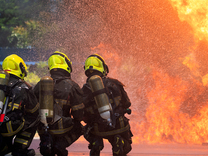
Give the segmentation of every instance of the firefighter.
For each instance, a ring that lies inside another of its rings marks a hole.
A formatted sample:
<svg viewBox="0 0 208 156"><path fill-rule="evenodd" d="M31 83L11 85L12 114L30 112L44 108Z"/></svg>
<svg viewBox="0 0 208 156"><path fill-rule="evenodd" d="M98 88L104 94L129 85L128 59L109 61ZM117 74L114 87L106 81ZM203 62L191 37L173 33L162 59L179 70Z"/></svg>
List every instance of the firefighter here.
<svg viewBox="0 0 208 156"><path fill-rule="evenodd" d="M100 151L104 148L103 139L107 139L112 146L112 152L114 156L120 156L125 155L131 151L132 137L133 136L130 129L129 119L125 118L125 113L131 114L129 107L132 105L125 90L124 89L124 85L116 79L111 78L107 77L108 72L108 67L104 60L101 56L97 54L93 54L86 59L84 68L85 70L85 74L87 77L86 83L82 86L83 93L83 97L85 108L83 121L86 123L84 137L89 142L90 156L100 156Z"/></svg>
<svg viewBox="0 0 208 156"><path fill-rule="evenodd" d="M70 146L74 142L83 134L83 127L81 121L83 118L84 108L83 99L83 93L81 89L78 84L71 79L72 65L70 60L63 52L56 51L48 58L48 64L50 72L51 78L53 79L54 85L53 97L54 99L54 119L48 123L48 126L45 126L42 122L38 127L38 132L41 140L40 145L40 153L44 156L53 156L56 154L59 156L67 156L68 152L66 148ZM40 81L34 88L35 94L38 100L39 98Z"/></svg>
<svg viewBox="0 0 208 156"><path fill-rule="evenodd" d="M6 113L4 118L0 125L0 155L5 155L11 152L13 156L34 156L36 152L32 149L28 149L36 132L37 128L37 124L39 121L38 114L39 116L39 104L33 92L32 88L29 84L24 81L24 79L27 75L27 67L25 63L22 58L15 54L7 56L4 60L2 64L2 68L5 72L9 73L9 79L7 87L3 87L1 84L1 90L5 89L6 96L8 99L8 104L6 109Z"/></svg>

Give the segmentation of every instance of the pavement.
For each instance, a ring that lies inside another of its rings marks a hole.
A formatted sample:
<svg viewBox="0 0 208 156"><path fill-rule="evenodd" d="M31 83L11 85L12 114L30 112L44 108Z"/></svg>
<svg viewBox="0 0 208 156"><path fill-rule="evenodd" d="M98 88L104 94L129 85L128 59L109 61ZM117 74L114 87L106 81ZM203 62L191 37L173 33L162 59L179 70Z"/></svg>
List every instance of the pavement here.
<svg viewBox="0 0 208 156"><path fill-rule="evenodd" d="M176 144L139 144L133 143L132 146L132 151L126 156L208 156L208 144L196 145ZM73 144L69 147L66 149L69 151L68 156L88 156L89 154L88 143L83 139L85 138L81 138L78 140ZM111 145L106 141L104 141L104 148L101 152L101 156L112 156L111 147ZM33 148L36 152L36 156L41 156L41 155L38 148L40 142L39 138L35 138L32 142L30 148ZM11 154L7 154L6 156L11 156Z"/></svg>

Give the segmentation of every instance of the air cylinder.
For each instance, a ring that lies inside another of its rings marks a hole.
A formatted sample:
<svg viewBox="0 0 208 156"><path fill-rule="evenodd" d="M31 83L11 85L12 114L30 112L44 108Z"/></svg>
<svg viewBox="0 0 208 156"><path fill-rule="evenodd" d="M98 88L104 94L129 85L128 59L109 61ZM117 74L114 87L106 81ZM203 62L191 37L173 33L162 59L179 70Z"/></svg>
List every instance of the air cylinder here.
<svg viewBox="0 0 208 156"><path fill-rule="evenodd" d="M0 84L3 85L8 85L9 79L10 76L8 72L4 71L0 71ZM2 114L3 108L5 97L5 92L2 90L0 90L0 114Z"/></svg>
<svg viewBox="0 0 208 156"><path fill-rule="evenodd" d="M92 75L94 76L90 77L89 81L88 81L91 88L93 95L94 93L94 98L97 105L98 109L99 112L101 117L104 119L106 119L109 123L110 125L111 123L111 117L110 112L112 109L111 110L111 105L110 105L108 97L105 91L104 85L101 77L97 75Z"/></svg>
<svg viewBox="0 0 208 156"><path fill-rule="evenodd" d="M39 95L40 111L41 121L45 126L49 125L47 124L53 121L54 112L53 114L53 112L54 96L53 98L54 85L52 77L46 76L42 78L41 78L39 86Z"/></svg>

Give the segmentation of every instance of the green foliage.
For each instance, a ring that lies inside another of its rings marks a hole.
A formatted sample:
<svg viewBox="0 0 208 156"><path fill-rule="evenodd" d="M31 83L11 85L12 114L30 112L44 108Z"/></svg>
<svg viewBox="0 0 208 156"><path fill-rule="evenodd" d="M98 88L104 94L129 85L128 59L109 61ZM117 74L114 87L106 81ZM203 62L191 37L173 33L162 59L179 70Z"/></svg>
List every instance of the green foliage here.
<svg viewBox="0 0 208 156"><path fill-rule="evenodd" d="M17 45L15 45L19 48L24 48L30 46L34 45L33 44L33 41L36 34L37 34L42 31L42 27L40 23L40 22L32 20L25 22L26 26L24 28L21 24L21 26L16 26L18 27L13 28L13 30L11 34L12 35L8 37L8 39L10 42L14 40L16 37L17 41Z"/></svg>
<svg viewBox="0 0 208 156"><path fill-rule="evenodd" d="M7 38L10 43L14 40L15 40L15 38L17 39L17 43L16 44L18 45L15 45L19 48L23 48L28 46L27 38L28 34L26 29L22 26L14 28L11 34L12 35L7 37Z"/></svg>
<svg viewBox="0 0 208 156"><path fill-rule="evenodd" d="M39 61L38 65L37 63L37 68L41 68L39 69L46 67L48 67L47 61Z"/></svg>
<svg viewBox="0 0 208 156"><path fill-rule="evenodd" d="M41 78L45 76L49 76L48 66L46 61L40 61L40 62L34 65L30 65L28 68L28 74L26 78L25 76L25 81L29 83L29 84L33 86L37 84L38 80L39 82Z"/></svg>
<svg viewBox="0 0 208 156"><path fill-rule="evenodd" d="M50 0L43 0L45 1L39 0L0 0L0 47L17 47L21 48L29 46L31 46L33 35L36 34L37 30L41 27L37 21L39 21L38 19L41 12L44 12L48 10L45 8L48 8L47 4Z"/></svg>
<svg viewBox="0 0 208 156"><path fill-rule="evenodd" d="M28 72L28 74L26 78L25 76L25 81L31 85L31 86L35 86L36 85L39 80L40 82L40 78L37 74L36 76L36 72Z"/></svg>

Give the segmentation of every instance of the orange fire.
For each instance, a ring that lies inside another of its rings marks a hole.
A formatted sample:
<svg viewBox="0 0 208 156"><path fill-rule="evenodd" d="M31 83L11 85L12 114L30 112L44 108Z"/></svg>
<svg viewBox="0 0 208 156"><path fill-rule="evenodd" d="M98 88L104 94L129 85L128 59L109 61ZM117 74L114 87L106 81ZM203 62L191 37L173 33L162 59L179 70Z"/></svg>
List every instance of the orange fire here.
<svg viewBox="0 0 208 156"><path fill-rule="evenodd" d="M143 94L144 91L148 102L147 107L144 113L145 114L142 119L141 114L136 105L136 100L132 101L132 115L128 116L130 119L131 128L134 135L133 140L134 143L177 143L200 144L208 141L208 115L207 117L208 109L208 98L205 97L207 90L205 83L206 79L202 77L198 71L199 67L196 60L192 54L181 60L181 64L187 67L191 71L185 80L181 75L175 76L171 76L160 69L156 67L149 67L148 73L145 78L151 78L151 82L146 84L147 90L142 89L136 82L133 82L138 88L137 100L139 100L139 94ZM112 65L110 69L111 76L120 80L125 84L129 84L128 79L120 79L122 74L126 73L130 76L133 76L133 73L129 67L136 69L135 62L130 56L128 61L121 63L122 59L115 50L111 47L101 44L97 48L92 48L93 52L95 49L102 54L108 65ZM131 99L132 91L131 86L126 86L127 91ZM129 71L125 70L127 64Z"/></svg>
<svg viewBox="0 0 208 156"><path fill-rule="evenodd" d="M117 78L126 85L127 91L131 99L135 91L136 90L132 89L136 87L137 97L132 100L132 115L127 117L130 118L131 129L134 135L133 140L134 143L178 143L197 144L201 144L208 141L208 81L208 74L203 75L200 71L200 64L197 59L195 49L190 50L190 54L183 58L178 58L181 65L188 70L186 77L178 75L179 76L173 76L162 69L158 67L150 65L148 63L140 65L138 70L138 63L135 59L136 56L130 56L127 58L123 59L122 56L109 45L100 44L98 47L92 48L92 50L101 54L106 61L109 66L110 64L110 76ZM208 9L208 0L169 0L173 7L177 10L179 19L182 21L186 21L192 28L193 34L198 44L202 40L208 40L208 16L206 13ZM143 70L143 79L147 79L149 80L142 85L138 83L142 80L129 82L129 77L124 78L123 75L127 75L130 77L136 77L135 71ZM141 97L143 93L144 109L141 111L137 104Z"/></svg>
<svg viewBox="0 0 208 156"><path fill-rule="evenodd" d="M177 10L178 14L179 17L181 21L185 21L193 28L193 32L196 38L200 40L204 39L208 40L208 16L207 12L208 8L208 1L206 0L169 0L174 8Z"/></svg>
<svg viewBox="0 0 208 156"><path fill-rule="evenodd" d="M154 71L152 74L154 80L154 84L151 91L147 93L147 97L149 102L149 105L146 111L145 120L140 123L135 132L138 132L139 134L136 139L136 142L159 143L180 143L199 144L208 141L208 127L207 125L208 121L207 112L208 104L208 100L203 101L203 99L200 99L200 95L202 95L206 92L206 88L198 81L193 79L189 82L178 77L172 77L165 73ZM194 86L195 88L191 92L190 89ZM196 93L192 92L196 91Z"/></svg>
<svg viewBox="0 0 208 156"><path fill-rule="evenodd" d="M115 50L109 45L105 45L102 43L101 43L96 47L91 48L91 51L94 53L102 54L101 55L104 59L107 65L113 65L115 67L115 66L117 67L121 65L121 58ZM117 70L116 68L111 68L110 71L109 75L111 75L112 72L114 77L115 76L117 77L118 75Z"/></svg>
<svg viewBox="0 0 208 156"><path fill-rule="evenodd" d="M134 142L144 143L142 142L151 143L179 143L200 144L208 141L208 98L206 98L208 77L207 75L202 75L199 71L200 67L195 57L194 51L189 55L182 59L181 63L190 69L190 73L187 79L183 79L182 77L172 77L168 74L163 72L157 68L153 68L151 75L154 83L151 90L147 92L148 106L145 113L145 118L135 126L132 131L136 134ZM204 0L169 0L173 7L177 9L178 15L181 21L186 21L192 27L195 38L199 41L204 39L208 41L208 17L207 13L208 7L208 1ZM132 121L135 125L137 122Z"/></svg>

